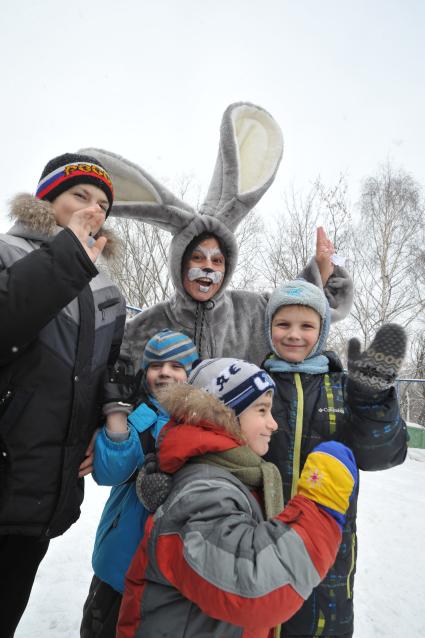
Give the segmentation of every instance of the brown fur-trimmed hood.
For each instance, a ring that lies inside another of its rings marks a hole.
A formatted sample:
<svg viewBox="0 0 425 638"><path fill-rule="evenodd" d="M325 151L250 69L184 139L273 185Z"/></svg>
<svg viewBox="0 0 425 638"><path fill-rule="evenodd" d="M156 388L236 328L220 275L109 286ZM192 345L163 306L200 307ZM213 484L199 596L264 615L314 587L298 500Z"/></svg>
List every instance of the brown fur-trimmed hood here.
<svg viewBox="0 0 425 638"><path fill-rule="evenodd" d="M55 220L54 211L51 203L45 200L41 200L30 194L26 193L20 193L13 198L10 203L10 218L22 225L37 236L51 237L57 234L58 228ZM101 255L106 259L115 259L121 250L121 241L114 231L106 227L102 227L95 237L105 236L108 241Z"/></svg>
<svg viewBox="0 0 425 638"><path fill-rule="evenodd" d="M177 471L188 462L210 453L218 453L237 448L244 445L240 430L238 421L233 411L222 403L215 397L200 389L184 384L175 384L163 390L157 397L162 406L171 414L171 420L160 432L157 442L159 450L158 457L161 470L171 474Z"/></svg>
<svg viewBox="0 0 425 638"><path fill-rule="evenodd" d="M241 432L238 420L233 410L228 407L214 396L201 389L192 386L188 384L173 384L163 389L158 395L157 398L159 402L175 421L187 424L194 425L201 423L203 427L208 427L209 423L212 429L223 431L239 441L242 442Z"/></svg>

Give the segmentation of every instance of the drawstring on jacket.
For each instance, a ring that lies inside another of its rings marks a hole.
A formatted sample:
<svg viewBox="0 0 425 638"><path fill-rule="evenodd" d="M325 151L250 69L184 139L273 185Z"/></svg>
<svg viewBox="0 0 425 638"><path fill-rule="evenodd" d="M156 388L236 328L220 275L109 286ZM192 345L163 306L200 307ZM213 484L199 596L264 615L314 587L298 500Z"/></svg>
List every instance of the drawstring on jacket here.
<svg viewBox="0 0 425 638"><path fill-rule="evenodd" d="M215 303L212 299L204 302L197 302L195 317L194 332L194 336L193 340L199 354L202 358L202 349L203 331L206 311L211 310L215 307ZM200 321L199 332L198 336L198 321L200 312L201 312ZM213 357L215 353L210 353L209 356Z"/></svg>

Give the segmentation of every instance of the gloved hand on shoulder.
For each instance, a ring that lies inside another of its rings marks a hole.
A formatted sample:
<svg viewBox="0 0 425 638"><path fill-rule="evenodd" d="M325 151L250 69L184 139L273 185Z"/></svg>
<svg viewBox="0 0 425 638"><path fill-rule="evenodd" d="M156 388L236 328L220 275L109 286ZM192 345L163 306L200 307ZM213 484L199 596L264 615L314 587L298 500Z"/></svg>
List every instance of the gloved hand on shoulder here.
<svg viewBox="0 0 425 638"><path fill-rule="evenodd" d="M158 508L166 499L171 490L173 481L172 476L164 472L160 471L158 464L157 458L155 453L150 453L146 455L145 460L136 478L136 492L140 501L149 512L155 512Z"/></svg>
<svg viewBox="0 0 425 638"><path fill-rule="evenodd" d="M347 511L353 494L357 486L358 476L357 466L352 451L341 443L334 441L328 441L320 444L308 455L297 485L297 494L308 498L332 515L342 530L345 523Z"/></svg>
<svg viewBox="0 0 425 638"><path fill-rule="evenodd" d="M400 371L406 351L407 339L405 330L397 324L384 324L377 332L374 339L368 348L361 352L360 342L357 338L350 339L348 346L348 379L360 385L363 390L370 393L374 393L389 389L394 383Z"/></svg>
<svg viewBox="0 0 425 638"><path fill-rule="evenodd" d="M143 371L141 370L136 374L134 374L134 369L130 360L124 359L119 359L113 366L109 366L105 372L104 385L103 406L102 411L105 416L114 412L121 412L128 415L132 412L134 405L138 402L138 398L140 394Z"/></svg>

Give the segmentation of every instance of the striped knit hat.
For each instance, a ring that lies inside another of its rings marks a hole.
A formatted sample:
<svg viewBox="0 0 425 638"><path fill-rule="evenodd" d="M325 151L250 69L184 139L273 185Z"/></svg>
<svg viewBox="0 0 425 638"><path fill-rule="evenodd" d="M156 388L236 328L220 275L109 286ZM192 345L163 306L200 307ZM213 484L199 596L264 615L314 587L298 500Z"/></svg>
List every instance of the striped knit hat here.
<svg viewBox="0 0 425 638"><path fill-rule="evenodd" d="M105 194L109 202L109 206L106 212L107 217L113 204L113 187L111 178L101 164L95 159L87 155L67 153L54 158L48 162L43 171L39 181L36 193L36 197L51 202L58 196L76 184L85 183L94 185L101 189Z"/></svg>
<svg viewBox="0 0 425 638"><path fill-rule="evenodd" d="M187 374L192 370L193 365L199 358L195 345L187 336L179 332L172 331L168 329L164 329L153 336L147 343L144 352L142 363L142 367L145 371L151 363L159 361L164 362L173 361L179 362L184 368Z"/></svg>
<svg viewBox="0 0 425 638"><path fill-rule="evenodd" d="M203 389L207 392L214 395L226 405L233 409L237 417L261 396L268 391L274 391L275 383L266 371L251 363L241 360L229 358L217 358L202 361L192 372L189 377L188 382L195 387Z"/></svg>

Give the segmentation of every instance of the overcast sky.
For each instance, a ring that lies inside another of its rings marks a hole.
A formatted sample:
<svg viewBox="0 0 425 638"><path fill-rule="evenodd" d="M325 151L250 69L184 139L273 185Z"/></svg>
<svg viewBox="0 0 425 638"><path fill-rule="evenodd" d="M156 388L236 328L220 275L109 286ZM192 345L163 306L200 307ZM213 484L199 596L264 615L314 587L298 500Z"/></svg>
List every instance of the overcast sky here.
<svg viewBox="0 0 425 638"><path fill-rule="evenodd" d="M287 187L292 184L305 189L319 174L328 184L336 180L341 170L347 174L354 193L362 178L388 159L412 173L418 181L425 185L425 82L425 3L421 0L117 0L59 2L51 0L24 0L2 3L0 21L1 98L0 229L7 229L7 202L16 191L34 191L44 164L55 155L90 145L112 150L147 168L157 179L189 173L206 188L215 162L221 116L228 103L249 100L269 110L282 127L285 143L284 157L276 181L261 208L266 215Z"/></svg>

